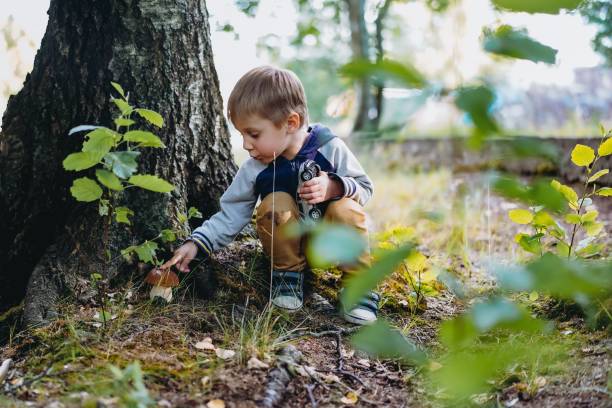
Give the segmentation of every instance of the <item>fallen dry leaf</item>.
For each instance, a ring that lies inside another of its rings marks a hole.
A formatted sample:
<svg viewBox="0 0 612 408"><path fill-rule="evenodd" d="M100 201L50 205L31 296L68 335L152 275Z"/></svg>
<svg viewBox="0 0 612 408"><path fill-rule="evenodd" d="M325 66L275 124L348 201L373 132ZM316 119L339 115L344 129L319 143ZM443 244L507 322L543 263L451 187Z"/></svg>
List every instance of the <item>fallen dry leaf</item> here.
<svg viewBox="0 0 612 408"><path fill-rule="evenodd" d="M201 378L201 383L203 387L206 387L210 380L211 379L207 376L205 376Z"/></svg>
<svg viewBox="0 0 612 408"><path fill-rule="evenodd" d="M218 348L215 350L216 356L224 360L226 360L230 359L234 357L236 353L232 350Z"/></svg>
<svg viewBox="0 0 612 408"><path fill-rule="evenodd" d="M339 377L334 374L329 374L327 375L322 375L322 377L325 382L332 383L339 383L340 381Z"/></svg>
<svg viewBox="0 0 612 408"><path fill-rule="evenodd" d="M214 350L217 348L212 344L212 340L209 336L203 340L199 342L196 343L195 346L197 349L204 350Z"/></svg>
<svg viewBox="0 0 612 408"><path fill-rule="evenodd" d="M223 400L219 399L214 399L216 400L210 400L207 404L206 406L209 408L225 408L225 404Z"/></svg>
<svg viewBox="0 0 612 408"><path fill-rule="evenodd" d="M342 397L340 401L345 404L349 405L353 405L354 404L358 401L358 397L356 393L352 392L348 392L344 397Z"/></svg>
<svg viewBox="0 0 612 408"><path fill-rule="evenodd" d="M370 368L370 363L368 359L359 359L356 363L366 368Z"/></svg>
<svg viewBox="0 0 612 408"><path fill-rule="evenodd" d="M246 366L250 369L264 369L269 368L269 365L261 361L255 357L251 357L248 361Z"/></svg>
<svg viewBox="0 0 612 408"><path fill-rule="evenodd" d="M541 376L535 379L535 385L536 385L540 388L545 386L547 382L546 378Z"/></svg>

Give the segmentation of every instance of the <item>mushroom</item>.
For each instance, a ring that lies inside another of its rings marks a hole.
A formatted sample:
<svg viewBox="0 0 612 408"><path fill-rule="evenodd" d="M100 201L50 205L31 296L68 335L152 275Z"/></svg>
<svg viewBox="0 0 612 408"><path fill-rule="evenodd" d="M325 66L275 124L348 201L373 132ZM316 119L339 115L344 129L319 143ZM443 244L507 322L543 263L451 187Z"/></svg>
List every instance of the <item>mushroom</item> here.
<svg viewBox="0 0 612 408"><path fill-rule="evenodd" d="M172 301L172 288L178 286L179 280L177 274L169 269L163 270L159 268L153 268L148 274L145 279L145 282L153 285L150 292L150 299L153 300L160 298L168 302Z"/></svg>

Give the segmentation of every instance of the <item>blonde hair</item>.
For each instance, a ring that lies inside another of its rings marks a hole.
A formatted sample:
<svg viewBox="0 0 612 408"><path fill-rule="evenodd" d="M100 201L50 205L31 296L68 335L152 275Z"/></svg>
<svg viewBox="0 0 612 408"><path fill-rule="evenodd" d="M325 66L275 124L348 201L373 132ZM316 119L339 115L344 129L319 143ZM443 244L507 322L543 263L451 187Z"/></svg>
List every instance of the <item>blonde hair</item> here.
<svg viewBox="0 0 612 408"><path fill-rule="evenodd" d="M271 121L279 128L292 112L296 112L300 118L300 128L308 121L308 113L305 92L300 80L292 71L269 66L260 66L249 71L241 77L234 87L229 97L227 111L228 118L234 123L236 118L256 114Z"/></svg>

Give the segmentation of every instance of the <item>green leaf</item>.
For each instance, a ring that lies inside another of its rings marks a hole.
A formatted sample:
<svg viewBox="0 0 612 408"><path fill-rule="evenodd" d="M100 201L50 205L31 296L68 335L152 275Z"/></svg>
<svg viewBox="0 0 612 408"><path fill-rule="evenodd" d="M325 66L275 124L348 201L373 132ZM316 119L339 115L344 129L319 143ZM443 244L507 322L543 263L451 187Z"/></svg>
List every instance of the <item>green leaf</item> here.
<svg viewBox="0 0 612 408"><path fill-rule="evenodd" d="M530 223L534 219L534 215L531 211L523 209L513 209L508 212L509 217L514 223L525 225Z"/></svg>
<svg viewBox="0 0 612 408"><path fill-rule="evenodd" d="M196 218L203 218L203 216L201 212L196 208L194 207L190 207L188 210L187 219Z"/></svg>
<svg viewBox="0 0 612 408"><path fill-rule="evenodd" d="M609 138L606 140L599 146L598 151L599 156L606 156L612 154L612 138Z"/></svg>
<svg viewBox="0 0 612 408"><path fill-rule="evenodd" d="M113 101L120 111L123 116L126 116L133 112L133 107L129 105L129 103L122 99L114 98L110 99Z"/></svg>
<svg viewBox="0 0 612 408"><path fill-rule="evenodd" d="M605 188L601 188L596 191L596 194L600 196L612 196L612 188L608 187L603 187Z"/></svg>
<svg viewBox="0 0 612 408"><path fill-rule="evenodd" d="M174 186L166 181L156 176L152 175L142 175L138 174L138 175L131 176L128 182L141 188L156 192L165 193L172 191L174 188Z"/></svg>
<svg viewBox="0 0 612 408"><path fill-rule="evenodd" d="M577 144L574 148L571 154L571 158L572 162L578 166L588 166L592 163L595 158L595 154L594 150L590 147L582 144Z"/></svg>
<svg viewBox="0 0 612 408"><path fill-rule="evenodd" d="M113 148L120 137L120 135L107 128L99 128L94 130L86 135L87 140L83 144L82 150L96 154L100 159Z"/></svg>
<svg viewBox="0 0 612 408"><path fill-rule="evenodd" d="M150 123L159 128L163 127L164 123L162 116L158 113L152 110L144 109L140 108L135 110L138 114Z"/></svg>
<svg viewBox="0 0 612 408"><path fill-rule="evenodd" d="M127 127L132 125L136 122L134 120L125 118L116 118L115 120L114 118L114 123L119 127Z"/></svg>
<svg viewBox="0 0 612 408"><path fill-rule="evenodd" d="M309 240L306 251L309 263L315 267L320 268L326 268L336 264L346 264L353 263L366 248L366 243L364 239L355 229L342 225L322 224L315 229Z"/></svg>
<svg viewBox="0 0 612 408"><path fill-rule="evenodd" d="M473 306L469 313L478 331L483 333L495 328L513 326L519 326L515 328L527 329L528 331L540 329L542 326L538 324L532 325L535 323L528 313L509 300L502 298L494 298L487 301L477 303Z"/></svg>
<svg viewBox="0 0 612 408"><path fill-rule="evenodd" d="M603 169L605 170L601 170L592 175L588 180L589 183L596 181L596 180L605 175L609 173L609 169Z"/></svg>
<svg viewBox="0 0 612 408"><path fill-rule="evenodd" d="M484 30L484 41L483 46L486 51L496 54L510 57L520 59L530 60L534 62L544 62L550 64L555 64L556 58L557 50L536 41L530 38L525 30L516 30L510 26L506 25L502 25L494 31L488 30Z"/></svg>
<svg viewBox="0 0 612 408"><path fill-rule="evenodd" d="M139 146L145 147L162 148L166 147L163 143L159 137L150 132L146 131L138 130L133 130L135 131L130 131L124 134L123 139L130 142L139 143Z"/></svg>
<svg viewBox="0 0 612 408"><path fill-rule="evenodd" d="M515 241L525 250L531 253L538 255L541 253L542 249L541 245L540 240L543 234L536 234L532 236L522 233L520 233L515 236Z"/></svg>
<svg viewBox="0 0 612 408"><path fill-rule="evenodd" d="M602 294L602 289L609 291L612 286L612 274L609 273L612 268L612 262L608 261L585 263L558 257L550 253L546 253L542 257L527 265L526 267L534 282L533 289L541 293L546 293L567 299L574 299L577 295L584 300L584 296L595 296Z"/></svg>
<svg viewBox="0 0 612 408"><path fill-rule="evenodd" d="M566 214L564 218L567 223L572 224L580 224L581 220L581 218L578 214L574 214L573 213L569 214Z"/></svg>
<svg viewBox="0 0 612 408"><path fill-rule="evenodd" d="M105 155L104 159L109 164L112 169L113 173L122 179L126 179L136 172L137 168L137 164L136 159L140 154L140 152L134 151L122 151L118 152L111 152Z"/></svg>
<svg viewBox="0 0 612 408"><path fill-rule="evenodd" d="M600 244L593 244L589 245L582 249L577 251L576 252L577 255L583 258L589 258L600 255L602 254L602 250L606 247L605 246L604 244L598 243Z"/></svg>
<svg viewBox="0 0 612 408"><path fill-rule="evenodd" d="M343 291L342 298L342 303L346 309L350 309L369 291L374 289L386 276L390 274L413 252L414 248L413 244L407 244L396 249L386 252L369 268L361 271L348 279L346 283L346 290Z"/></svg>
<svg viewBox="0 0 612 408"><path fill-rule="evenodd" d="M533 218L533 224L538 226L549 227L557 225L555 221L552 217L548 212L542 210L538 211L537 211Z"/></svg>
<svg viewBox="0 0 612 408"><path fill-rule="evenodd" d="M576 255L581 257L586 258L592 257L600 254L605 247L605 245L592 242L597 238L593 236L594 237L589 237L580 241L577 246L575 251Z"/></svg>
<svg viewBox="0 0 612 408"><path fill-rule="evenodd" d="M577 205L578 197L577 193L570 187L562 184L556 180L551 181L551 186L561 193L569 203L575 207Z"/></svg>
<svg viewBox="0 0 612 408"><path fill-rule="evenodd" d="M73 184L70 190L72 195L76 198L77 201L87 202L91 202L97 200L102 196L103 192L100 186L94 180L84 177L74 180Z"/></svg>
<svg viewBox="0 0 612 408"><path fill-rule="evenodd" d="M532 186L524 185L514 178L504 177L496 177L493 182L493 187L496 192L508 198L520 200L526 204L534 206L538 205L542 205L546 208L554 212L559 212L563 210L567 207L565 197L549 183L542 179L536 181Z"/></svg>
<svg viewBox="0 0 612 408"><path fill-rule="evenodd" d="M123 186L120 180L116 176L116 175L109 171L102 169L96 169L96 176L99 182L103 185L110 189L117 191L123 190Z"/></svg>
<svg viewBox="0 0 612 408"><path fill-rule="evenodd" d="M599 234L603 228L603 223L597 222L587 222L582 224L582 226L589 237L595 236Z"/></svg>
<svg viewBox="0 0 612 408"><path fill-rule="evenodd" d="M134 215L133 211L127 207L116 207L115 210L115 217L117 222L120 223L124 223L130 225L131 225L131 223L128 217Z"/></svg>
<svg viewBox="0 0 612 408"><path fill-rule="evenodd" d="M188 220L187 216L183 213L179 213L177 216L179 223L184 224Z"/></svg>
<svg viewBox="0 0 612 408"><path fill-rule="evenodd" d="M120 95L125 99L125 94L123 88L118 83L114 82L111 81L111 84Z"/></svg>
<svg viewBox="0 0 612 408"><path fill-rule="evenodd" d="M556 251L558 255L565 258L569 256L569 245L562 241L558 241L556 245Z"/></svg>
<svg viewBox="0 0 612 408"><path fill-rule="evenodd" d="M492 3L496 6L502 9L517 12L539 13L558 14L561 9L573 10L579 6L584 0L503 0L492 0Z"/></svg>
<svg viewBox="0 0 612 408"><path fill-rule="evenodd" d="M378 83L384 83L386 78L391 78L399 80L404 85L409 88L423 88L426 83L425 78L415 68L408 64L392 60L386 59L379 62L372 62L365 60L355 60L346 64L339 69L340 74L353 78L360 78L369 77Z"/></svg>
<svg viewBox="0 0 612 408"><path fill-rule="evenodd" d="M598 211L594 210L587 212L580 217L582 223L583 222L591 222L595 221L599 214Z"/></svg>
<svg viewBox="0 0 612 408"><path fill-rule="evenodd" d="M494 119L490 116L489 112L495 98L493 91L489 88L485 86L480 85L478 86L470 86L459 88L455 91L455 96L454 101L456 106L467 113L474 124L481 133L485 136L499 131L498 126Z"/></svg>
<svg viewBox="0 0 612 408"><path fill-rule="evenodd" d="M427 360L426 354L419 349L398 330L392 327L387 323L382 320L378 320L373 324L365 327L352 337L351 342L354 347L365 352L370 355L386 359L400 359L418 365L424 364Z"/></svg>
<svg viewBox="0 0 612 408"><path fill-rule="evenodd" d="M152 241L145 241L144 243L134 248L134 250L137 254L139 258L142 262L149 263L153 262L153 257L155 257L158 246L156 242Z"/></svg>
<svg viewBox="0 0 612 408"><path fill-rule="evenodd" d="M168 229L165 229L161 231L161 238L163 242L174 242L176 239L176 235L172 230Z"/></svg>
<svg viewBox="0 0 612 408"><path fill-rule="evenodd" d="M73 153L67 156L62 163L65 170L80 171L94 166L100 163L100 159L98 155L94 153L90 152L80 152L76 153Z"/></svg>

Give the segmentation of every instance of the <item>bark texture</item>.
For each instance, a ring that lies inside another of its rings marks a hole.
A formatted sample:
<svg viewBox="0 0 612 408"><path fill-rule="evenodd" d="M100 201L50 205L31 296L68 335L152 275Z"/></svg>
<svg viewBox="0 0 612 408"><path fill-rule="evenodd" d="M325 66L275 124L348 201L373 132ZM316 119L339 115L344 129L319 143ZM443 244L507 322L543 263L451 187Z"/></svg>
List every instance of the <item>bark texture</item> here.
<svg viewBox="0 0 612 408"><path fill-rule="evenodd" d="M118 254L120 249L156 236L161 229L176 226L175 212L195 205L207 218L218 209L218 199L237 170L231 155L228 129L222 113L222 105L211 47L205 0L51 0L49 12L49 23L31 73L27 77L22 90L10 99L3 118L0 144L0 310L20 302L25 296L24 323L28 325L43 323L54 317L56 300L68 294L85 299L91 295L88 281L91 273L97 272L110 279L131 269ZM83 134L66 135L69 129L79 124L98 124L111 127L114 105L108 101L111 93L110 80L123 84L132 104L158 111L166 121L162 130L153 129L166 144L167 149L145 149L139 159L139 173L155 174L173 183L177 188L170 194L150 193L140 189L128 189L121 201L136 213L131 226L113 224L107 232L94 204L77 203L68 192L73 179L94 173L91 169L80 172L65 172L61 163L68 154L80 150ZM111 262L104 253L108 247L111 254Z"/></svg>

